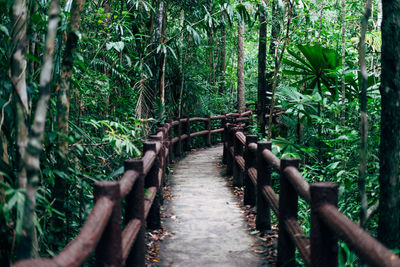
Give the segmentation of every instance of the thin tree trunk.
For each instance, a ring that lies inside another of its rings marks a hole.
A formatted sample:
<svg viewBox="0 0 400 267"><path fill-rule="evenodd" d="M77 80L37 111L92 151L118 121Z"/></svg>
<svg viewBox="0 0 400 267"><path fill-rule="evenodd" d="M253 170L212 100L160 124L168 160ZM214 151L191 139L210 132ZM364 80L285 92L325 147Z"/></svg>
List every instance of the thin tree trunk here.
<svg viewBox="0 0 400 267"><path fill-rule="evenodd" d="M272 136L272 124L273 114L275 103L275 96L277 85L277 80L281 62L287 45L288 45L289 41L290 26L291 24L292 18L292 14L293 6L294 4L289 1L288 3L290 6L288 12L287 10L288 17L287 22L287 26L285 40L280 54L278 59L277 60L274 72L273 82L272 87L272 91L271 106L269 114L268 131L268 137L267 135L268 140L271 140ZM277 48L278 50L279 46L278 44Z"/></svg>
<svg viewBox="0 0 400 267"><path fill-rule="evenodd" d="M50 95L49 89L53 71L53 61L58 23L60 10L60 4L59 0L53 0L50 4L47 36L45 46L43 65L41 69L39 93L39 97L34 117L33 124L30 130L28 145L25 156L23 160L27 173L27 178L26 195L24 207L23 221L21 234L18 245L17 252L17 257L19 260L29 258L34 256L34 246L35 238L34 220L35 212L37 187L39 183L40 165L40 155L42 151L47 111Z"/></svg>
<svg viewBox="0 0 400 267"><path fill-rule="evenodd" d="M324 7L324 0L321 0L320 15L319 26L317 39L319 43L320 39L320 38L322 26L322 19Z"/></svg>
<svg viewBox="0 0 400 267"><path fill-rule="evenodd" d="M400 248L400 200L399 163L400 141L400 74L400 43L397 41L400 40L400 0L383 0L382 37L382 57L381 59L382 65L380 93L381 91L381 101L380 168L379 180L380 184L380 199L378 231L378 239L390 248Z"/></svg>
<svg viewBox="0 0 400 267"><path fill-rule="evenodd" d="M165 109L165 86L164 82L165 80L164 72L165 66L165 54L161 49L156 55L156 65L154 66L154 70L153 75L154 73L153 93L154 95L158 94L160 102L160 110L158 116L160 119L163 118ZM154 43L155 47L162 46L164 38L166 26L166 13L167 3L164 3L164 1L160 1L159 3L155 21L155 28Z"/></svg>
<svg viewBox="0 0 400 267"><path fill-rule="evenodd" d="M68 32L66 45L62 63L61 75L60 88L57 100L57 121L58 129L61 135L66 137L69 133L68 126L70 103L69 97L71 81L72 77L73 65L73 54L76 53L77 45L79 37L77 35L79 31L81 20L81 13L84 6L85 0L74 0L72 4L70 15L70 23L68 26ZM67 153L68 143L66 138L61 137L58 141L58 147L64 157Z"/></svg>
<svg viewBox="0 0 400 267"><path fill-rule="evenodd" d="M267 93L266 91L267 98L267 102L272 103L272 98L270 102L267 95L272 93L273 89L273 85L274 71L276 69L278 61L278 49L280 41L281 27L281 13L278 6L278 0L273 0L272 5L272 19L271 32L269 49L268 54L274 59L273 63L269 62L269 66L274 66L266 73L267 85ZM270 103L269 109L271 109L271 105Z"/></svg>
<svg viewBox="0 0 400 267"><path fill-rule="evenodd" d="M266 91L267 87L266 80L266 30L267 30L265 13L264 6L260 5L259 8L260 19L259 40L258 65L258 99L257 106L258 120L258 124L260 127L260 132L263 137L265 137L265 126L266 104Z"/></svg>
<svg viewBox="0 0 400 267"><path fill-rule="evenodd" d="M212 26L209 30L208 28L208 45L207 43L208 49L208 54L209 72L208 82L211 86L212 85L214 84L213 77L214 56L214 32Z"/></svg>
<svg viewBox="0 0 400 267"><path fill-rule="evenodd" d="M70 100L69 96L73 71L74 55L77 50L78 36L81 20L81 14L86 0L73 0L70 15L66 45L63 57L60 78L60 89L57 98L57 115L56 119L59 133L59 136L57 144L59 152L58 164L60 169L66 169L66 156L68 152L68 142L66 137L69 135L69 123L68 125L70 106ZM57 175L55 178L54 195L55 200L54 207L57 211L64 212L64 204L68 190L66 182L63 177ZM57 216L54 217L53 222L56 229L64 229L64 222Z"/></svg>
<svg viewBox="0 0 400 267"><path fill-rule="evenodd" d="M161 55L159 67L160 67L160 74L159 78L160 90L160 100L161 104L160 117L161 120L164 116L165 110L165 73L166 59L166 55L167 54L163 53ZM168 2L162 6L162 25L160 42L163 46L166 36L166 32L167 16L167 8Z"/></svg>
<svg viewBox="0 0 400 267"><path fill-rule="evenodd" d="M345 42L346 22L346 0L342 0L342 7L341 11L342 23L341 31L342 37L341 35L342 41L341 53L342 55L342 76L341 81L342 101L342 107L344 107L346 97L346 93L345 88L346 88L345 77L344 70L345 72L345 54L346 56L345 49ZM342 112L343 121L345 121L346 115L346 113L344 109Z"/></svg>
<svg viewBox="0 0 400 267"><path fill-rule="evenodd" d="M8 164L9 164L8 157L7 140L5 135L1 128L1 124L3 123L0 123L0 130L1 148L1 155L0 155L3 162L3 163ZM5 197L4 193L4 189L2 188L0 191L0 202L4 202L5 199L3 198ZM0 182L4 182L4 177L1 173L0 176Z"/></svg>
<svg viewBox="0 0 400 267"><path fill-rule="evenodd" d="M26 175L26 171L22 166L22 159L24 158L27 144L28 129L27 128L27 117L30 112L28 102L28 98L26 82L26 72L27 62L25 54L26 52L26 37L27 9L26 0L15 0L12 7L13 19L13 24L11 36L12 57L11 58L11 79L15 94L15 106L17 123L16 125L18 152L16 157L18 168L18 180L20 188L25 188L27 179Z"/></svg>
<svg viewBox="0 0 400 267"><path fill-rule="evenodd" d="M360 202L361 206L360 211L360 226L364 228L365 227L368 205L365 186L366 181L367 165L368 150L367 145L368 129L367 110L367 91L368 75L366 66L365 51L365 37L367 29L369 16L371 16L372 0L367 0L363 17L361 23L361 33L359 45L359 60L361 76L361 95L360 99L361 107L361 126L360 130L361 136L360 161L359 174L358 184L360 197Z"/></svg>
<svg viewBox="0 0 400 267"><path fill-rule="evenodd" d="M219 61L219 65L218 69L219 73L219 95L223 95L226 89L225 86L225 80L226 60L226 37L227 35L226 26L224 22L222 22L221 25L221 33L219 51L220 49Z"/></svg>
<svg viewBox="0 0 400 267"><path fill-rule="evenodd" d="M237 74L238 78L237 89L238 111L240 112L244 112L245 110L245 97L244 92L245 88L244 81L244 18L242 18L238 23L238 53Z"/></svg>
<svg viewBox="0 0 400 267"><path fill-rule="evenodd" d="M179 40L180 50L180 62L181 82L178 103L178 117L181 117L182 113L182 98L184 89L185 77L185 67L184 67L186 55L187 47L184 49L183 41L184 39L184 19L185 15L183 7L181 10L180 19L180 27L181 31ZM184 52L185 49L185 54Z"/></svg>

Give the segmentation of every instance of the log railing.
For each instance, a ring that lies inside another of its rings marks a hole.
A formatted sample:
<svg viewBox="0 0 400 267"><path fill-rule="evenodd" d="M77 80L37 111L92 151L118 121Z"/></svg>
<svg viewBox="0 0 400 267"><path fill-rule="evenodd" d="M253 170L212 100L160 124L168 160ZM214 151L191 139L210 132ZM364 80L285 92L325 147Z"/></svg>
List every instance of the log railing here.
<svg viewBox="0 0 400 267"><path fill-rule="evenodd" d="M68 244L62 251L52 258L43 258L29 259L18 262L12 266L36 267L65 266L81 266L94 251L96 266L145 266L145 228L154 229L161 228L160 211L161 191L167 166L173 157L180 157L184 151L190 151L192 139L197 136L203 136L205 146L211 146L211 134L224 133L223 125L228 121L235 120L248 123L251 110L243 113L233 113L210 117L200 118L178 118L168 121L157 129L156 134L150 136L143 146L143 155L141 159L128 160L124 162L125 171L120 181L99 181L94 183L94 195L95 203L77 237ZM191 123L204 121L204 130L192 132ZM213 120L221 120L221 128L211 129ZM124 199L126 204L121 205ZM124 216L121 215L124 208Z"/></svg>
<svg viewBox="0 0 400 267"><path fill-rule="evenodd" d="M278 216L279 224L277 266L296 266L295 255L296 247L303 258L306 265L316 267L323 267L338 266L338 238L342 239L363 261L371 266L400 266L400 259L365 231L340 212L337 208L338 196L338 188L336 184L326 182L309 184L302 176L298 170L299 161L295 159L278 159L271 151L271 142L257 141L257 136L245 135L241 126L233 123L228 123L224 125L225 135L223 161L227 166L227 174L233 174L233 181L236 186L244 185L244 204L255 206L257 211L256 222L257 229L261 231L271 229L270 209ZM303 198L311 207L311 222L310 239L305 234L297 221L298 197ZM272 170L280 173L279 198L272 188L271 179Z"/></svg>

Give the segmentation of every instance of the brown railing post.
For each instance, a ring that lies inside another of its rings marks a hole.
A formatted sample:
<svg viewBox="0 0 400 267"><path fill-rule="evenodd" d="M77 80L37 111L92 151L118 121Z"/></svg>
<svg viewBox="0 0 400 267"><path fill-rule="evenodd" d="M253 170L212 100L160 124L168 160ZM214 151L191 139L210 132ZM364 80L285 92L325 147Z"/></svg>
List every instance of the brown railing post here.
<svg viewBox="0 0 400 267"><path fill-rule="evenodd" d="M151 169L145 178L145 188L153 187L157 187L157 192L152 204L149 212L147 218L147 227L150 229L161 229L160 206L160 185L158 175L161 168L161 158L160 158L162 151L160 151L155 160ZM150 150L156 152L156 142L147 141L143 143L143 154Z"/></svg>
<svg viewBox="0 0 400 267"><path fill-rule="evenodd" d="M170 128L167 131L167 137L168 141L170 141L172 138L172 130L173 126L172 125L172 120L166 120L166 126ZM168 159L168 163L172 163L173 155L173 146L172 142L169 142L169 151Z"/></svg>
<svg viewBox="0 0 400 267"><path fill-rule="evenodd" d="M175 127L174 125L174 131L175 137L177 137L179 138L177 142L174 145L174 153L175 157L177 157L181 156L182 147L181 142L181 122L180 118L176 118L174 119L178 121L178 123Z"/></svg>
<svg viewBox="0 0 400 267"><path fill-rule="evenodd" d="M324 182L325 183L315 183L310 185L311 203L311 231L310 235L311 251L311 266L314 267L323 266L330 267L334 267L338 266L338 240L337 236L320 218L318 214L318 209L324 204L331 204L337 207L338 197L338 187L336 184Z"/></svg>
<svg viewBox="0 0 400 267"><path fill-rule="evenodd" d="M229 133L228 126L228 122L227 124L225 120L225 123L223 125L224 131L222 133L223 138L222 136L223 148L223 158L222 162L223 164L227 164L228 150L228 137Z"/></svg>
<svg viewBox="0 0 400 267"><path fill-rule="evenodd" d="M165 179L167 168L168 161L166 152L169 144L167 140L168 140L167 135L167 131L165 127L163 127L159 129L158 128L157 132L162 132L161 136L154 135L149 137L153 140L151 141L156 141L160 142L161 146L158 158L159 156L160 168L162 170L162 174L160 183L158 189L160 196L163 196L163 188L165 184ZM163 197L160 197L160 203L162 206L164 201Z"/></svg>
<svg viewBox="0 0 400 267"><path fill-rule="evenodd" d="M164 175L168 175L168 165L170 161L170 154L172 153L170 147L171 149L170 142L170 137L168 129L169 125L170 124L166 123L163 130L164 135L163 136L164 157L163 166L164 171ZM163 185L164 187L164 182Z"/></svg>
<svg viewBox="0 0 400 267"><path fill-rule="evenodd" d="M295 266L295 245L292 241L289 234L286 229L285 222L289 219L293 219L297 220L298 194L284 174L284 169L289 166L293 166L298 168L299 160L297 159L286 158L281 160L280 177L280 184L279 207L279 226L278 249L277 266L284 266L286 267Z"/></svg>
<svg viewBox="0 0 400 267"><path fill-rule="evenodd" d="M211 122L210 115L206 115L206 119L207 119L205 122L205 130L209 131L208 132L204 137L205 145L209 147L211 146Z"/></svg>
<svg viewBox="0 0 400 267"><path fill-rule="evenodd" d="M257 136L253 135L248 135L246 138L246 142L244 154L245 163L244 182L244 205L249 205L254 206L256 203L255 185L252 182L248 173L249 168L256 168L256 153L251 152L249 148L249 144L253 143L257 143Z"/></svg>
<svg viewBox="0 0 400 267"><path fill-rule="evenodd" d="M234 125L232 124L227 124L227 148L226 146L227 152L227 158L226 156L227 163L226 174L228 175L232 175L233 171L233 168L234 158L231 152L231 147L233 147L233 129Z"/></svg>
<svg viewBox="0 0 400 267"><path fill-rule="evenodd" d="M223 118L221 120L220 128L225 128L226 120L226 113L221 114L223 115ZM224 137L225 139L225 132L222 132L221 135L221 142L224 142L225 141Z"/></svg>
<svg viewBox="0 0 400 267"><path fill-rule="evenodd" d="M139 173L139 175L130 193L126 196L125 217L125 222L129 222L131 219L138 218L141 222L141 228L138 233L129 255L126 261L126 266L145 266L145 232L144 209L144 185L143 164L143 160L126 160L125 163L125 171L129 170L133 170Z"/></svg>
<svg viewBox="0 0 400 267"><path fill-rule="evenodd" d="M184 151L190 151L191 147L190 129L190 120L188 116L185 116L186 120L183 124L183 130L185 135L186 133L187 137L184 141L183 147L184 145Z"/></svg>
<svg viewBox="0 0 400 267"><path fill-rule="evenodd" d="M237 127L233 129L233 141L234 149L233 168L233 185L238 187L243 186L243 174L241 169L239 165L236 160L236 156L243 156L243 145L240 140L236 137L236 133L239 132L243 132L243 128Z"/></svg>
<svg viewBox="0 0 400 267"><path fill-rule="evenodd" d="M103 196L109 197L114 203L112 214L101 238L96 248L96 266L122 266L122 258L121 215L121 201L120 186L118 182L114 181L99 181L94 183L94 195L96 200Z"/></svg>
<svg viewBox="0 0 400 267"><path fill-rule="evenodd" d="M271 185L271 164L265 161L262 156L262 152L266 149L271 150L272 144L271 142L260 141L257 145L257 177L257 207L256 226L257 230L263 231L271 229L271 213L270 206L264 196L263 191L264 186Z"/></svg>

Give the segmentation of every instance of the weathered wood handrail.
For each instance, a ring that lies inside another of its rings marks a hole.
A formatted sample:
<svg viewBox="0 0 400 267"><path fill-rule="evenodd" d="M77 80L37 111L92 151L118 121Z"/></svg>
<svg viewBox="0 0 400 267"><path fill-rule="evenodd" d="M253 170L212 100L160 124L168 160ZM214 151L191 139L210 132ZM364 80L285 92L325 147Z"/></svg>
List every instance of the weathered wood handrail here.
<svg viewBox="0 0 400 267"><path fill-rule="evenodd" d="M73 240L57 255L50 259L41 258L24 260L14 264L15 267L40 266L80 266L95 251L96 266L145 266L145 227L152 229L161 228L160 209L161 192L166 169L173 156L178 158L184 151L190 151L191 139L197 136L203 136L205 146L211 146L211 134L222 133L224 137L224 125L227 120L233 121L248 122L251 111L241 113L233 113L209 117L177 118L173 121L169 120L158 128L155 135L151 135L143 146L143 155L141 159L129 160L124 162L125 173L119 181L100 181L94 183L95 203L77 237ZM204 122L204 129L195 132L191 132L191 122ZM221 120L221 128L211 129L211 120ZM125 226L122 231L121 208L126 209L124 218ZM122 200L126 201L125 206L121 207Z"/></svg>
<svg viewBox="0 0 400 267"><path fill-rule="evenodd" d="M400 266L400 259L388 249L340 212L337 208L337 185L330 183L317 183L309 184L302 176L298 169L299 160L291 159L278 159L271 151L271 142L258 142L255 136L246 136L238 125L228 121L224 127L225 131L224 138L224 154L223 161L227 166L227 174L233 174L234 185L241 185L244 178L244 205L257 205L256 226L258 230L271 230L270 208L274 211L279 220L278 255L277 266L295 266L295 248L297 248L308 266L338 266L338 236L344 241L360 256L363 261L372 266ZM302 230L297 220L298 195L311 205L311 235L309 240ZM280 193L279 198L272 188L271 181L272 169L280 174Z"/></svg>

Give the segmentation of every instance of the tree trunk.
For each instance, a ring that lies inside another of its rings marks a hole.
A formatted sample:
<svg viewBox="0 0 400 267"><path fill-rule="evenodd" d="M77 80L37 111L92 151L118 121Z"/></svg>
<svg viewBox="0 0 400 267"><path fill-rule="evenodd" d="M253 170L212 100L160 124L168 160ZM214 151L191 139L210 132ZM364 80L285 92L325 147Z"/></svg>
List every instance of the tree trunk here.
<svg viewBox="0 0 400 267"><path fill-rule="evenodd" d="M346 23L346 0L342 0L342 5L341 14L342 20L341 31L342 45L341 49L342 59L342 69L341 86L342 100L341 98L342 103L342 107L344 107L346 97L346 93L345 89L346 87L344 69L345 71L345 57L346 53L345 48L345 43ZM345 121L346 112L343 109L342 113L343 121Z"/></svg>
<svg viewBox="0 0 400 267"><path fill-rule="evenodd" d="M237 87L238 112L244 112L245 110L245 97L244 92L245 88L244 81L244 18L242 18L238 23L238 53L237 74L238 80Z"/></svg>
<svg viewBox="0 0 400 267"><path fill-rule="evenodd" d="M324 0L321 0L320 14L319 17L320 15L319 26L317 39L319 43L320 42L320 38L322 26L322 19L324 7Z"/></svg>
<svg viewBox="0 0 400 267"><path fill-rule="evenodd" d="M211 85L215 84L214 83L213 77L214 65L214 35L213 26L212 26L207 30L208 34L208 39L207 43L208 49L208 54L209 72L208 83Z"/></svg>
<svg viewBox="0 0 400 267"><path fill-rule="evenodd" d="M58 129L61 135L66 137L69 133L68 126L70 103L69 97L71 81L72 77L73 65L73 54L76 53L77 43L79 38L77 34L79 31L81 20L81 13L84 6L85 0L74 0L72 4L70 19L70 23L68 26L68 32L66 45L62 62L60 89L58 94L57 103L57 121ZM61 152L65 156L67 152L68 144L66 138L61 137L58 141L58 147Z"/></svg>
<svg viewBox="0 0 400 267"><path fill-rule="evenodd" d="M268 93L272 93L273 84L274 70L276 69L277 65L278 58L277 57L279 44L280 40L281 26L281 14L278 6L278 2L277 0L273 0L272 5L272 19L271 32L269 50L269 54L274 59L273 63L269 61L269 70L266 74L267 84L267 100L265 101L269 102L268 97Z"/></svg>
<svg viewBox="0 0 400 267"><path fill-rule="evenodd" d="M272 20L271 33L269 49L269 54L273 56L275 64L276 66L277 62L277 51L278 43L280 42L281 22L281 16L278 5L277 0L273 0L272 10L273 22ZM269 88L272 88L272 79L271 79ZM273 69L271 73L269 78L272 78L273 73Z"/></svg>
<svg viewBox="0 0 400 267"><path fill-rule="evenodd" d="M27 148L23 162L27 172L27 178L26 194L21 235L18 239L17 256L18 260L34 257L34 244L36 240L34 221L36 202L36 197L37 187L39 183L40 165L40 155L43 149L43 143L47 110L50 97L50 91L49 89L53 71L53 61L58 23L60 10L60 4L59 0L53 0L50 4L47 36L45 46L43 65L41 69L39 93L39 97L34 117L33 124L30 130Z"/></svg>
<svg viewBox="0 0 400 267"><path fill-rule="evenodd" d="M154 96L158 94L160 102L160 110L157 116L159 119L163 118L165 109L165 78L164 74L165 66L165 54L161 49L155 54L156 60L156 64L152 67L154 67L153 76L154 74L153 81L153 94ZM154 41L153 43L155 48L163 45L165 32L166 28L166 12L167 4L163 1L159 1L155 22L155 30Z"/></svg>
<svg viewBox="0 0 400 267"><path fill-rule="evenodd" d="M380 89L381 95L381 114L380 173L379 177L380 189L380 200L378 232L378 239L390 248L400 248L400 202L399 163L400 141L400 43L397 41L400 40L400 0L382 0L383 9L382 28L382 56L381 60L382 64L381 83Z"/></svg>
<svg viewBox="0 0 400 267"><path fill-rule="evenodd" d="M226 25L223 21L221 24L221 35L219 45L219 63L218 72L219 80L218 78L219 86L219 94L222 95L224 94L226 89L225 86L225 80L226 60L226 35L227 37Z"/></svg>
<svg viewBox="0 0 400 267"><path fill-rule="evenodd" d="M185 77L185 59L186 57L187 45L185 49L183 44L184 36L184 21L185 15L183 7L181 10L180 19L180 27L181 31L179 41L180 63L181 81L179 94L178 105L178 117L180 118L182 114L182 98L184 89Z"/></svg>
<svg viewBox="0 0 400 267"><path fill-rule="evenodd" d="M28 96L26 82L26 68L27 62L25 54L26 54L26 37L27 9L26 0L15 0L12 7L13 21L13 25L11 35L11 43L10 45L12 49L11 66L11 80L15 94L15 98L16 122L17 142L18 148L16 160L16 164L18 165L18 183L21 188L25 188L27 182L26 171L22 165L22 160L25 156L28 132L27 125L27 117L30 112L28 102Z"/></svg>
<svg viewBox="0 0 400 267"><path fill-rule="evenodd" d="M367 158L368 154L367 145L368 130L367 109L367 91L368 75L366 66L365 51L365 37L367 29L368 24L368 20L371 14L372 0L367 0L364 15L362 19L361 26L361 33L359 47L359 60L361 76L361 94L360 98L361 108L361 127L360 131L361 135L360 162L358 183L360 198L361 209L360 210L360 226L365 227L366 220L366 216L368 205L366 193L365 189L367 166Z"/></svg>
<svg viewBox="0 0 400 267"><path fill-rule="evenodd" d="M165 74L166 58L166 54L162 52L159 65L160 69L159 83L160 85L160 101L161 105L160 110L160 119L163 119L165 112ZM166 38L167 13L167 8L168 2L167 2L163 4L162 15L162 28L161 35L160 44L164 45L164 41Z"/></svg>
<svg viewBox="0 0 400 267"><path fill-rule="evenodd" d="M259 40L258 65L258 100L257 104L258 124L260 127L260 132L263 137L265 137L265 126L266 104L266 91L267 87L266 82L266 32L267 28L266 23L265 9L264 6L260 5L259 8L260 19Z"/></svg>
<svg viewBox="0 0 400 267"><path fill-rule="evenodd" d="M361 108L361 126L360 130L361 138L360 159L359 176L358 183L360 198L360 202L361 206L360 211L360 226L364 228L365 227L368 205L365 186L366 181L367 167L368 148L367 147L368 127L367 112L367 93L368 75L366 66L365 51L365 37L367 29L369 16L371 16L372 0L367 0L364 13L361 24L361 33L359 45L359 60L361 76L361 94L360 98Z"/></svg>
<svg viewBox="0 0 400 267"><path fill-rule="evenodd" d="M74 0L71 7L67 38L65 49L63 57L60 78L60 89L57 98L57 117L56 117L59 134L57 145L59 150L58 167L61 170L65 170L67 162L66 158L68 151L68 144L67 137L69 133L69 123L68 125L70 106L70 100L69 96L73 69L74 58L73 56L77 50L78 36L81 20L81 14L86 0ZM55 200L54 207L57 211L64 212L64 205L68 189L63 177L57 175L55 178L54 195ZM63 229L65 223L55 215L53 222L56 229Z"/></svg>
<svg viewBox="0 0 400 267"><path fill-rule="evenodd" d="M285 39L282 48L281 52L277 58L276 56L276 62L273 79L272 85L272 89L271 106L269 113L268 130L268 137L267 135L268 140L271 140L272 136L272 124L273 114L275 103L275 96L277 85L277 81L280 67L286 47L287 46L289 42L290 32L290 27L292 19L293 4L289 2L288 1L289 8L287 12L287 25ZM279 47L279 43L278 42L277 47L278 48Z"/></svg>

